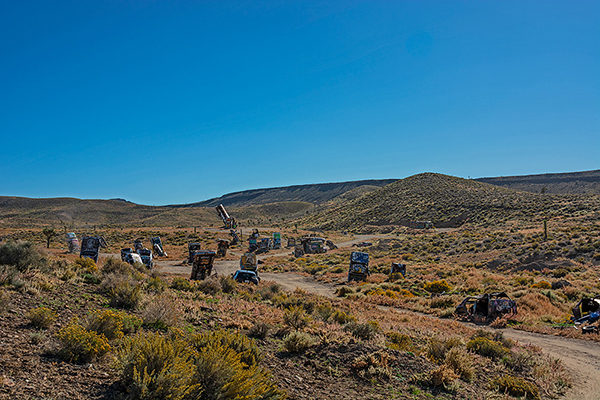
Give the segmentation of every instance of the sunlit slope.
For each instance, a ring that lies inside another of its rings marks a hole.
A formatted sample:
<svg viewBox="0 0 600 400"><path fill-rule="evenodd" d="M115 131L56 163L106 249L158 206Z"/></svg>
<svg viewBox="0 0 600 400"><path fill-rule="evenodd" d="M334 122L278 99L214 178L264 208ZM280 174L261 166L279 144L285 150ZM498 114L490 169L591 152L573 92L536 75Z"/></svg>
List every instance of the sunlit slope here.
<svg viewBox="0 0 600 400"><path fill-rule="evenodd" d="M387 225L408 225L411 220L430 220L438 227L452 227L459 226L467 222L480 225L491 225L507 222L511 220L528 221L535 221L547 218L562 218L586 215L597 218L600 200L599 196L537 194L513 190L475 181L434 173L424 173L400 180L350 201L338 203L331 203L329 207L302 219L303 226L325 229L356 229L368 225L380 226Z"/></svg>

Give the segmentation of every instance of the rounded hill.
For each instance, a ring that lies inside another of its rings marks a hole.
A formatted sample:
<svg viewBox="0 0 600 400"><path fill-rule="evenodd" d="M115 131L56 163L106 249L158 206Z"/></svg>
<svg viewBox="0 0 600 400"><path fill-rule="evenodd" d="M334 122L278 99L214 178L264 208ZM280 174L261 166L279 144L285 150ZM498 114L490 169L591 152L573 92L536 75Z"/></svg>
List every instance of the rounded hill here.
<svg viewBox="0 0 600 400"><path fill-rule="evenodd" d="M425 220L432 221L436 227L457 227L467 222L479 225L489 225L505 223L511 220L532 221L561 217L572 217L588 213L599 214L599 196L537 194L504 188L476 181L435 173L423 173L397 181L379 189L369 192L358 198L347 202L331 204L328 208L307 217L302 221L304 225L324 229L357 229L365 226L408 225L411 220Z"/></svg>

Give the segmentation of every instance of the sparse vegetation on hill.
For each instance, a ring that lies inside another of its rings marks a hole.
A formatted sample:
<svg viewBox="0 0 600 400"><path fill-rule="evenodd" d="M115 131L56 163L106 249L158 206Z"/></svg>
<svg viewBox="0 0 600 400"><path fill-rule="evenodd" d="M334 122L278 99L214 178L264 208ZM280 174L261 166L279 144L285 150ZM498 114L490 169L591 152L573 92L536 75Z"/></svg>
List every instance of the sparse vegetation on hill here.
<svg viewBox="0 0 600 400"><path fill-rule="evenodd" d="M403 179L351 201L326 208L301 220L301 224L308 227L316 227L327 230L360 230L367 226L408 226L411 220L431 220L436 227L455 227L468 223L479 226L491 226L516 222L538 222L544 219L581 218L596 218L600 209L600 196L562 195L541 195L507 189L475 181L438 174L426 173Z"/></svg>
<svg viewBox="0 0 600 400"><path fill-rule="evenodd" d="M385 179L383 180L370 180L335 183L312 184L273 188L258 189L232 193L216 198L197 203L189 204L185 206L214 207L221 203L225 206L234 206L238 207L259 205L282 202L304 202L314 204L322 204L351 191L358 190L363 192L384 186L395 181L395 179Z"/></svg>
<svg viewBox="0 0 600 400"><path fill-rule="evenodd" d="M561 194L600 194L600 170L570 173L544 174L520 176L496 177L480 178L476 180L478 181L517 190L526 191L534 193Z"/></svg>

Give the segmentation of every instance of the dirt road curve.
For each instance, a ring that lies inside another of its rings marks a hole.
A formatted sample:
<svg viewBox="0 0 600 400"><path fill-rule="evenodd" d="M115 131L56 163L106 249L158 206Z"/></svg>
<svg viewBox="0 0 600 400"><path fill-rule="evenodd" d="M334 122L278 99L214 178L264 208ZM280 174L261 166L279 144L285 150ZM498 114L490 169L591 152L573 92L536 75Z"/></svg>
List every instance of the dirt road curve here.
<svg viewBox="0 0 600 400"><path fill-rule="evenodd" d="M600 344L593 342L532 333L510 329L503 330L505 336L523 343L531 343L542 348L549 355L562 361L572 374L574 379L574 386L564 398L571 400L600 400Z"/></svg>

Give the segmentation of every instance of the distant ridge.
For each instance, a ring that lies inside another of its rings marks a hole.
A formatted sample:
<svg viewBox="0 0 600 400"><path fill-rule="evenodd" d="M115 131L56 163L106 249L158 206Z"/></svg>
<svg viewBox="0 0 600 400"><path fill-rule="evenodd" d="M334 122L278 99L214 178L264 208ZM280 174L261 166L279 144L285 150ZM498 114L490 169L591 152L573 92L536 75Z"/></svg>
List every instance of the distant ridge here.
<svg viewBox="0 0 600 400"><path fill-rule="evenodd" d="M549 194L600 194L600 170L587 171L570 173L553 173L533 175L498 177L490 177L475 179L478 181L517 190L526 191L534 193L542 193L542 191Z"/></svg>
<svg viewBox="0 0 600 400"><path fill-rule="evenodd" d="M334 199L349 192L358 190L362 192L367 192L387 185L396 181L398 179L386 179L382 180L367 180L331 183L298 185L283 187L250 190L231 193L215 198L196 203L181 205L177 207L212 207L222 204L225 206L234 206L238 207L242 206L261 205L279 202L285 202L289 201L300 202L306 202L314 204L322 204Z"/></svg>
<svg viewBox="0 0 600 400"><path fill-rule="evenodd" d="M600 202L600 169L586 172L490 178L468 180L440 174L425 173L401 179L371 180L293 186L251 190L227 194L221 197L191 204L158 206L139 205L122 199L90 200L71 198L29 198L0 195L0 227L41 226L157 226L217 226L221 223L212 207L222 202L238 220L291 220L301 217L303 226L327 229L360 229L365 226L394 226L405 225L412 219L432 220L438 227L451 227L469 223L485 225L505 223L513 220L530 221L545 218L598 217ZM545 193L540 193L542 188L546 188Z"/></svg>

